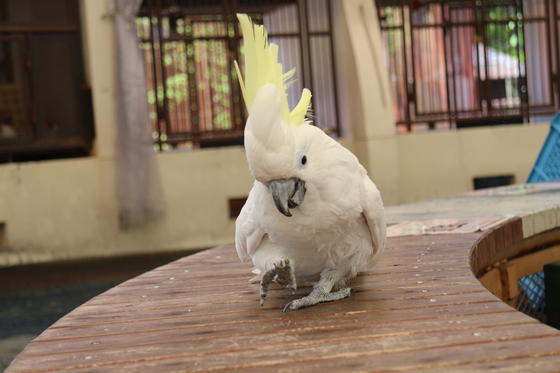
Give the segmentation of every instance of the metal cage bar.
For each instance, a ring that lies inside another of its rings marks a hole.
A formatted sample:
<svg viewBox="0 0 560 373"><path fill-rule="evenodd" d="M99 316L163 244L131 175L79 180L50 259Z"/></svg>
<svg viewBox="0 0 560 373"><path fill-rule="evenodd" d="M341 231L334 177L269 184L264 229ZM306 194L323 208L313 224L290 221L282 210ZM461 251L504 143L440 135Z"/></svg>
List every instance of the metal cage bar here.
<svg viewBox="0 0 560 373"><path fill-rule="evenodd" d="M246 114L240 90L234 77L233 60L239 60L241 41L235 14L239 12L249 13L257 22L262 22L264 14L271 14L285 7L296 6L296 20L290 20L280 15L275 22L275 26L288 22L297 22L297 31L286 27L269 30L269 36L299 47L284 52L295 55L301 66L302 87L315 88L315 83L312 59L317 57L310 46L312 37L326 38L331 49L318 49L325 56L319 56L319 61L329 61L331 90L333 97L328 98L333 104L332 116L322 123L318 123L326 132L336 136L340 134L338 102L336 95L336 86L332 27L331 0L275 0L268 3L250 0L218 0L208 4L189 1L145 0L138 19L150 19L151 33L139 31L140 42L149 44L152 56L151 61L146 61L146 68L153 72L149 83L150 95L154 97L155 107L151 107L152 112L155 148L160 151L184 145L192 148L236 144L241 144L243 137L243 131ZM166 65L176 63L167 48L172 43L182 43L181 53L185 53L185 86L168 85L184 73L166 69ZM308 1L325 1L327 29L311 30L308 25L313 15L308 13ZM208 53L225 54L225 70L211 71L217 69L208 58L197 55L197 46ZM193 33L195 23L208 25L219 24L225 32ZM201 87L209 90L204 97L200 96ZM178 32L177 22L182 22L184 30ZM227 115L226 108L220 107L220 102L227 106ZM184 110L184 101L189 109ZM208 102L208 97L215 101ZM217 73L222 74L216 79ZM181 105L176 104L181 99Z"/></svg>
<svg viewBox="0 0 560 373"><path fill-rule="evenodd" d="M560 109L560 78L557 71L560 59L560 16L558 9L560 0L543 0L544 9L525 15L525 7L538 5L520 0L501 1L489 0L427 0L411 2L392 0L376 0L382 33L386 36L395 29L402 30L404 40L411 40L398 45L394 38L386 37L386 53L393 53L401 47L405 65L411 65L412 78L393 70L394 78L408 86L405 102L396 102L397 125L404 125L405 130L410 131L418 124L426 123L432 129L435 122L444 122L448 128L476 125L504 124L511 120L529 122L533 115L550 115ZM531 42L539 42L548 57L545 62L536 66L536 57L528 55L527 44ZM384 14L398 8L402 16L402 26L384 23ZM467 47L472 58L459 61L453 55L457 43L463 45L470 43ZM530 57L539 76L551 77L547 80L540 82L529 75L527 63ZM460 13L462 8L464 17L460 19L451 16L451 11ZM472 87L472 97L467 97L465 87ZM445 62L441 67L436 62L440 59ZM538 96L539 100L531 100L531 95ZM469 34L474 30L475 34L473 41ZM532 27L532 34L528 34L527 27ZM440 79L438 73L444 74Z"/></svg>

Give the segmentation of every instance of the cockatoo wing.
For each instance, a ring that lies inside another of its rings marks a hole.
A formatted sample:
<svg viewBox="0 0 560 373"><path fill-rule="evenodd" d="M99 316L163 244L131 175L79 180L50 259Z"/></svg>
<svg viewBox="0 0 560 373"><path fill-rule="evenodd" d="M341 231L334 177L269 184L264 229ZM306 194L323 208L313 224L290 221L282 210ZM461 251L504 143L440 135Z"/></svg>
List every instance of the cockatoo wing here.
<svg viewBox="0 0 560 373"><path fill-rule="evenodd" d="M366 174L363 175L363 194L361 200L363 214L370 232L373 248L370 258L370 265L374 264L380 256L384 250L386 237L386 227L383 204L380 193L376 186Z"/></svg>
<svg viewBox="0 0 560 373"><path fill-rule="evenodd" d="M253 187L244 206L243 207L236 221L235 241L236 251L241 261L244 261L253 255L258 248L264 236L265 232L260 228L255 219L256 201L257 200L256 195L257 191L255 187Z"/></svg>

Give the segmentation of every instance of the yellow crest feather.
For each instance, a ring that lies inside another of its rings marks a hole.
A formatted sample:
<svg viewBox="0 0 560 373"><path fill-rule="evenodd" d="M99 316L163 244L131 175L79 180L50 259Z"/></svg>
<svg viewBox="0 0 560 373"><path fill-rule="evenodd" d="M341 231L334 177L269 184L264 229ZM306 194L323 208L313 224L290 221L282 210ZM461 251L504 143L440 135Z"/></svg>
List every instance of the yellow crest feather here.
<svg viewBox="0 0 560 373"><path fill-rule="evenodd" d="M295 73L295 68L285 73L284 74L282 64L278 62L278 46L273 43L269 43L266 29L261 25L254 25L248 15L244 14L237 14L240 24L243 37L245 57L244 72L244 79L241 73L236 60L235 66L244 100L247 110L250 109L257 92L263 86L270 83L274 84L283 95L282 106L282 119L287 122L293 124L302 124L311 103L311 93L309 89L305 88L296 107L290 112L288 105L286 92L288 81Z"/></svg>

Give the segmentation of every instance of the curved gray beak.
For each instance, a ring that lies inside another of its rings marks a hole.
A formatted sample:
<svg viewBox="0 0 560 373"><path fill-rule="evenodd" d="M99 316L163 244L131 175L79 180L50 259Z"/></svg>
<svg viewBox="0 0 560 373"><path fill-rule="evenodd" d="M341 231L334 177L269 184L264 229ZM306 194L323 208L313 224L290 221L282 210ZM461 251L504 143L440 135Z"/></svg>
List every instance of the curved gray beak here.
<svg viewBox="0 0 560 373"><path fill-rule="evenodd" d="M291 217L292 215L289 209L293 209L300 205L303 201L306 193L305 182L298 178L291 178L289 179L279 179L270 181L266 184L272 195L275 204L279 212L288 217Z"/></svg>

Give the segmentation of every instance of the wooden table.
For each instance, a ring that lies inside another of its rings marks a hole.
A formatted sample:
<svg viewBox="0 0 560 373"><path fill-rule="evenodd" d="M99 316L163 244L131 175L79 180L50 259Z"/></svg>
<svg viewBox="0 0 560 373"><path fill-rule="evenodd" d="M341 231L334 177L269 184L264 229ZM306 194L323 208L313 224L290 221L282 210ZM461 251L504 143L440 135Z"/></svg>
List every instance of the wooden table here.
<svg viewBox="0 0 560 373"><path fill-rule="evenodd" d="M272 289L263 308L258 306L258 286L247 282L252 277L249 263L239 263L233 246L223 246L181 259L132 279L87 302L57 322L26 347L9 368L8 372L110 371L120 372L217 371L248 370L258 372L275 371L408 371L427 370L438 372L482 370L492 368L505 372L560 371L560 331L540 323L508 306L485 289L471 272L471 263L487 259L487 254L523 239L521 221L514 219L484 232L393 237L389 239L386 253L376 267L361 275L351 284L355 292L349 299L288 313L281 312L283 305L295 297L283 289ZM300 296L310 289L301 289Z"/></svg>

